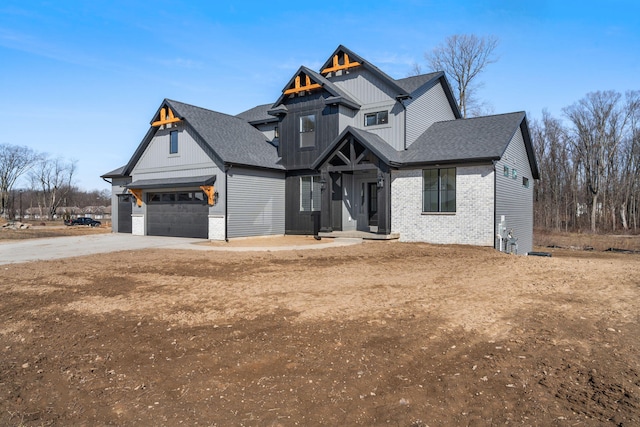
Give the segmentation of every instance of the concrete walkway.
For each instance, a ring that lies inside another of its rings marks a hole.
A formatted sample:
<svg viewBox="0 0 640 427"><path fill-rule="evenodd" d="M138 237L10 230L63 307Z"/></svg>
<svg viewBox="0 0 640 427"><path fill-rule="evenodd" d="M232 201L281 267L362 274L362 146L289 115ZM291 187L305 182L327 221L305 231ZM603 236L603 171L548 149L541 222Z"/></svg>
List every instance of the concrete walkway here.
<svg viewBox="0 0 640 427"><path fill-rule="evenodd" d="M351 245L361 243L362 239L349 239L345 238L333 239L326 239L326 243L321 243L302 245L275 246L271 245L259 246L243 246L239 247L207 245L208 240L202 239L155 236L134 236L130 234L117 233L78 236L32 239L0 243L0 265L43 260L48 260L112 252L152 248L221 251L274 251L320 249Z"/></svg>

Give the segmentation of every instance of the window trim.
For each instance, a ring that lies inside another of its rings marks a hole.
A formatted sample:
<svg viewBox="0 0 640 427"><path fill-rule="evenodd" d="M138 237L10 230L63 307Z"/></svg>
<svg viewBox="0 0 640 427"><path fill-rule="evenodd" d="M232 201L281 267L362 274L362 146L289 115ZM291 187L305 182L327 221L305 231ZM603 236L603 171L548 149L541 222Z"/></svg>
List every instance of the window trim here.
<svg viewBox="0 0 640 427"><path fill-rule="evenodd" d="M321 185L320 181L321 179L321 175L309 175L305 176L300 176L299 184L300 192L300 199L299 212L304 213L308 213L319 212L321 209ZM310 209L305 209L304 199L305 197L305 193L303 193L303 184L302 184L304 180L310 180L309 191L310 189L308 196ZM318 193L320 194L317 198L318 206L314 206L314 187L316 188Z"/></svg>
<svg viewBox="0 0 640 427"><path fill-rule="evenodd" d="M173 130L169 132L169 154L172 155L179 154L179 143L178 132L177 130ZM175 137L175 142L174 139L174 135Z"/></svg>
<svg viewBox="0 0 640 427"><path fill-rule="evenodd" d="M452 215L457 213L457 167L453 167L449 168L438 168L422 169L422 214L447 214ZM425 175L427 171L437 171L437 187L435 191L437 198L437 210L427 210L425 194L426 196L426 190L425 186L426 182L426 177ZM453 171L453 189L443 189L443 171ZM447 203L443 199L443 193L448 193L453 191L453 210L443 210L443 203Z"/></svg>
<svg viewBox="0 0 640 427"><path fill-rule="evenodd" d="M390 124L389 123L389 110L380 110L382 111L377 111L364 114L364 126L367 127L386 125ZM369 124L367 119L375 116L375 123ZM381 118L381 115L384 115L384 119Z"/></svg>
<svg viewBox="0 0 640 427"><path fill-rule="evenodd" d="M315 113L299 115L299 129L298 136L299 134L298 148L303 149L314 149L316 146L316 132L317 118ZM313 117L312 124L313 122L313 130L303 130L303 119L307 118L309 117ZM309 140L312 134L313 137L313 144L303 145L303 135L308 135Z"/></svg>

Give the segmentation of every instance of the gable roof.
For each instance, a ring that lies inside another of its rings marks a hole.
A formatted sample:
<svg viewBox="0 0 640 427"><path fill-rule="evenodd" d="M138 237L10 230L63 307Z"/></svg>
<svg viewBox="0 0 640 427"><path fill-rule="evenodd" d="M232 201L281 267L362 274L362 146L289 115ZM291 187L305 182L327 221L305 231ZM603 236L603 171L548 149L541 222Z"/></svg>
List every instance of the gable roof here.
<svg viewBox="0 0 640 427"><path fill-rule="evenodd" d="M209 152L223 163L263 168L284 170L280 163L276 147L269 143L263 134L243 119L173 100L165 99L158 110L166 106L171 108L176 116L183 120L198 137L205 146L205 151ZM133 155L123 172L129 175L156 133L157 128L151 127Z"/></svg>
<svg viewBox="0 0 640 427"><path fill-rule="evenodd" d="M339 45L337 49L331 54L329 58L322 66L319 70L323 70L329 67L333 64L333 57L341 53L345 53L349 56L350 60L354 60L360 63L360 65L369 71L388 85L396 94L396 98L405 98L409 97L409 92L401 86L392 78L377 67L343 45Z"/></svg>
<svg viewBox="0 0 640 427"><path fill-rule="evenodd" d="M328 146L317 158L315 162L312 164L311 169L318 169L335 151L341 144L348 135L352 136L360 143L368 149L387 165L395 165L398 161L401 153L393 148L383 139L379 136L370 132L350 126L347 126Z"/></svg>
<svg viewBox="0 0 640 427"><path fill-rule="evenodd" d="M289 95L284 93L286 89L290 87L298 76L302 73L309 77L311 81L317 84L331 95L331 97L326 99L327 103L334 103L344 105L352 109L360 109L360 104L339 87L320 74L302 65L284 87L283 92L276 102L271 107L272 110L279 106Z"/></svg>
<svg viewBox="0 0 640 427"><path fill-rule="evenodd" d="M443 76L445 72L435 72L423 74L418 75L396 80L396 83L401 87L408 93L411 94L424 85Z"/></svg>
<svg viewBox="0 0 640 427"><path fill-rule="evenodd" d="M400 157L401 163L405 165L414 164L442 164L475 161L486 161L499 160L502 156L518 129L522 130L524 140L532 172L533 178L538 179L539 173L533 150L524 111L513 113L437 122L428 128Z"/></svg>
<svg viewBox="0 0 640 427"><path fill-rule="evenodd" d="M262 104L264 105L259 105L250 109L240 113L235 116L246 121L251 124L258 124L274 122L278 121L277 117L269 114L268 112L271 108L272 104Z"/></svg>

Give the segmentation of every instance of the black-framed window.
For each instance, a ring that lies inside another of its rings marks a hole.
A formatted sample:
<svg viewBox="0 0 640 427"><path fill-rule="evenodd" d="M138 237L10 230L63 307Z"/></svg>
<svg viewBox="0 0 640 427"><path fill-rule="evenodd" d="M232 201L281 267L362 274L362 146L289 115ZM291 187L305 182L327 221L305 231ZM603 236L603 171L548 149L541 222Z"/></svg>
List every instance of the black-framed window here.
<svg viewBox="0 0 640 427"><path fill-rule="evenodd" d="M321 177L319 176L308 176L300 177L300 211L305 212L320 211L321 195L321 185L320 181Z"/></svg>
<svg viewBox="0 0 640 427"><path fill-rule="evenodd" d="M175 203L184 204L188 203L197 204L201 204L205 202L206 198L202 191L182 191L178 192L147 192L147 203L150 204Z"/></svg>
<svg viewBox="0 0 640 427"><path fill-rule="evenodd" d="M173 130L175 131L170 131L170 142L169 153L172 154L177 154L178 152L178 131Z"/></svg>
<svg viewBox="0 0 640 427"><path fill-rule="evenodd" d="M300 123L299 133L300 137L299 146L301 148L306 148L315 147L315 138L316 118L315 114L312 114L299 117Z"/></svg>
<svg viewBox="0 0 640 427"><path fill-rule="evenodd" d="M368 113L364 116L365 120L364 125L367 126L372 126L384 124L388 124L388 111L378 111L380 112Z"/></svg>
<svg viewBox="0 0 640 427"><path fill-rule="evenodd" d="M431 169L423 170L423 212L456 212L456 168L444 168L440 169Z"/></svg>
<svg viewBox="0 0 640 427"><path fill-rule="evenodd" d="M279 126L277 125L275 125L274 130L274 139L278 139L279 137Z"/></svg>
<svg viewBox="0 0 640 427"><path fill-rule="evenodd" d="M528 188L529 188L529 179L526 177L522 177L522 183L523 187Z"/></svg>

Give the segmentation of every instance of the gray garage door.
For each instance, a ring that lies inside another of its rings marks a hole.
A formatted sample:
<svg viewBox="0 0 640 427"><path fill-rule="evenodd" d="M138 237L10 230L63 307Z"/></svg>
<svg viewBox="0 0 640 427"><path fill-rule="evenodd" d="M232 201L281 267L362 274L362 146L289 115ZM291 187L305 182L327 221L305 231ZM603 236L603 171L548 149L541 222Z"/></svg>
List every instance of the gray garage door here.
<svg viewBox="0 0 640 427"><path fill-rule="evenodd" d="M118 226L117 232L128 233L132 233L132 216L131 218L132 210L133 196L129 194L118 195L117 228Z"/></svg>
<svg viewBox="0 0 640 427"><path fill-rule="evenodd" d="M147 234L151 235L181 237L208 238L208 216L209 208L206 203L202 192L158 192L156 193L148 193L147 200Z"/></svg>

